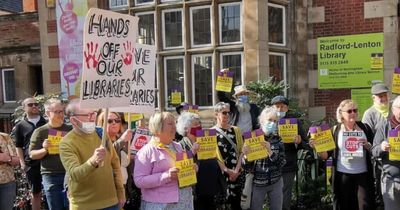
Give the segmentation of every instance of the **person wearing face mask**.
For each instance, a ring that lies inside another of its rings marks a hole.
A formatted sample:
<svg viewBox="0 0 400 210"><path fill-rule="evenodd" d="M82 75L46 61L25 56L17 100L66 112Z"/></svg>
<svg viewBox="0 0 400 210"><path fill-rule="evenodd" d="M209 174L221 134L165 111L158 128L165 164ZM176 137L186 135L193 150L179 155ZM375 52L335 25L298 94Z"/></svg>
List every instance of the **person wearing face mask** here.
<svg viewBox="0 0 400 210"><path fill-rule="evenodd" d="M280 136L278 135L277 122L278 119L276 110L271 107L267 107L260 113L259 122L265 135L265 141L263 146L267 149L269 156L263 159L250 162L245 162L245 168L254 174L252 191L251 210L262 210L266 195L268 199L268 209L273 210L282 210L283 194L283 182L281 170L286 162L285 157L284 146ZM243 154L247 155L249 151L249 146L245 145L243 148Z"/></svg>
<svg viewBox="0 0 400 210"><path fill-rule="evenodd" d="M285 151L286 163L282 170L283 184L284 182L283 191L283 210L290 210L291 206L292 190L297 170L297 156L298 150L308 148L308 147L305 141L306 137L301 125L301 123L298 119L298 135L293 139L293 143L284 143ZM297 118L289 112L289 100L283 96L279 95L272 98L271 103L273 107L277 112L278 121L283 118Z"/></svg>
<svg viewBox="0 0 400 210"><path fill-rule="evenodd" d="M119 159L117 154L109 139L104 148L101 144L101 139L96 131L95 123L97 112L91 109L82 109L79 105L79 100L74 99L68 105L66 110L73 128L62 140L59 147L61 161L69 176L68 183L68 196L70 204L70 209L78 210L95 209L117 210L123 207L125 203L125 191L123 185Z"/></svg>
<svg viewBox="0 0 400 210"><path fill-rule="evenodd" d="M259 128L258 121L257 119L260 113L259 109L256 104L249 103L249 96L250 92L245 85L239 85L234 87L234 92L233 96L235 101L231 100L230 98L226 96L225 92L219 91L217 93L219 101L229 103L231 110L231 114L229 122L230 125L236 126L240 128L242 133L254 130Z"/></svg>
<svg viewBox="0 0 400 210"><path fill-rule="evenodd" d="M388 119L389 113L389 89L384 83L378 83L372 86L371 91L373 101L373 105L368 109L364 113L362 120L362 122L369 125L372 129L375 134L379 124L384 122ZM374 157L372 161L373 161L374 178L375 186L375 196L376 204L378 208L382 209L384 208L381 190L381 179L382 163L380 157Z"/></svg>

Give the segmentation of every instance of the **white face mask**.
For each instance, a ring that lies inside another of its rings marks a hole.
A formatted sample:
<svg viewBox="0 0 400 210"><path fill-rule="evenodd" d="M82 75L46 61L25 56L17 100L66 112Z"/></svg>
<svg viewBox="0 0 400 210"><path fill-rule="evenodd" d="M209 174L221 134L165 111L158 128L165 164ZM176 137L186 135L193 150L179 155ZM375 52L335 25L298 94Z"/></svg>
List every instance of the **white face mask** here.
<svg viewBox="0 0 400 210"><path fill-rule="evenodd" d="M78 124L79 131L80 129L83 133L87 134L90 134L94 132L96 128L96 126L94 122L83 122L78 119L79 123Z"/></svg>

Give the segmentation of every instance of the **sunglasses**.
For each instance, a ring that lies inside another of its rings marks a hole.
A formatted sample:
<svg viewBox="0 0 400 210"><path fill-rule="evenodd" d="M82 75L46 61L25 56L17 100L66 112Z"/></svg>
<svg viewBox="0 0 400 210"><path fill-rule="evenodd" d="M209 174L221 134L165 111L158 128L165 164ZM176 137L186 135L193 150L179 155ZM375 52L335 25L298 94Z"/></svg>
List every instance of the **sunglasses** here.
<svg viewBox="0 0 400 210"><path fill-rule="evenodd" d="M107 120L108 124L117 123L121 123L121 119L115 118L117 119L109 119Z"/></svg>
<svg viewBox="0 0 400 210"><path fill-rule="evenodd" d="M225 111L221 112L222 115L230 115L232 113Z"/></svg>
<svg viewBox="0 0 400 210"><path fill-rule="evenodd" d="M358 109L350 109L346 111L343 111L349 114L353 113L357 113L358 111Z"/></svg>
<svg viewBox="0 0 400 210"><path fill-rule="evenodd" d="M28 103L27 106L30 107L34 107L32 106L38 107L39 105L39 103Z"/></svg>

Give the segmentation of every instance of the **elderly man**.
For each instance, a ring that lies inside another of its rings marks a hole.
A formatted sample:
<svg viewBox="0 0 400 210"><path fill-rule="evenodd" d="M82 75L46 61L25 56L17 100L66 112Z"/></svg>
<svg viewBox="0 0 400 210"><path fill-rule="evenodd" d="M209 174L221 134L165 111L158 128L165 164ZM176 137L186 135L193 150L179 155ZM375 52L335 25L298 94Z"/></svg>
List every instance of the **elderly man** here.
<svg viewBox="0 0 400 210"><path fill-rule="evenodd" d="M125 204L125 193L122 181L122 178L118 156L109 139L105 147L101 146L101 139L96 131L95 124L95 120L97 113L91 109L81 109L79 106L79 101L75 99L71 101L66 110L72 124L73 128L62 140L59 147L61 160L69 176L68 185L68 192L71 210L103 209L112 210L118 210Z"/></svg>
<svg viewBox="0 0 400 210"><path fill-rule="evenodd" d="M31 188L32 196L31 202L32 210L40 210L41 204L42 178L40 172L40 161L30 159L29 154L29 148L31 136L34 130L39 127L45 124L46 120L40 115L39 109L39 105L35 99L35 98L30 97L23 100L22 105L26 115L24 119L23 119L16 125L14 130L17 152L18 158L19 156L21 166L24 171L26 171L27 178Z"/></svg>
<svg viewBox="0 0 400 210"><path fill-rule="evenodd" d="M245 85L239 85L234 88L234 92L233 96L236 100L234 101L228 98L223 92L219 91L218 94L219 101L229 103L230 107L230 119L229 124L239 127L242 133L254 130L259 128L258 121L258 117L260 113L259 108L254 104L249 104L249 95L250 91L246 87Z"/></svg>
<svg viewBox="0 0 400 210"><path fill-rule="evenodd" d="M30 154L30 158L34 160L41 160L41 172L43 181L42 181L48 205L50 210L57 210L68 209L68 207L64 205L65 196L63 192L64 188L63 185L65 174L65 170L61 162L58 149L59 147L59 143L56 138L53 142L48 139L49 135L49 130L51 135L61 137L71 130L72 128L64 123L64 106L60 100L52 98L45 102L44 107L46 116L50 119L48 123L38 128L33 132L29 148Z"/></svg>
<svg viewBox="0 0 400 210"><path fill-rule="evenodd" d="M382 166L381 187L382 195L385 209L389 210L396 209L400 209L400 199L398 199L400 196L400 160L389 160L390 149L394 149L389 142L389 138L388 134L391 133L393 137L397 138L400 127L400 96L397 96L393 102L392 107L392 115L386 120L379 123L376 131L373 145L372 149L372 153L374 157L382 159Z"/></svg>

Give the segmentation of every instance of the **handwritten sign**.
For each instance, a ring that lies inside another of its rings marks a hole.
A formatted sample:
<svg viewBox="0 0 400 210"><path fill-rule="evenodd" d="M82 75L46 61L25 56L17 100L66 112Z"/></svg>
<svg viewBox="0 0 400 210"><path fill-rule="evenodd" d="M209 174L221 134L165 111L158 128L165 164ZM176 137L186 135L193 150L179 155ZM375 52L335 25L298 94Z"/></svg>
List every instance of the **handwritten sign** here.
<svg viewBox="0 0 400 210"><path fill-rule="evenodd" d="M138 121L142 119L144 119L144 115L141 113L130 113L130 121L133 122ZM129 113L124 113L124 118L127 123L129 120Z"/></svg>
<svg viewBox="0 0 400 210"><path fill-rule="evenodd" d="M392 81L392 93L400 94L400 68L396 67L398 68L395 68Z"/></svg>
<svg viewBox="0 0 400 210"><path fill-rule="evenodd" d="M183 108L183 110L189 112L193 113L198 114L199 110L199 106L197 105L184 105Z"/></svg>
<svg viewBox="0 0 400 210"><path fill-rule="evenodd" d="M199 148L197 152L197 156L199 160L211 159L217 157L217 148L218 150L217 143L216 130L214 129L204 129L200 130L196 130L196 140L199 145Z"/></svg>
<svg viewBox="0 0 400 210"><path fill-rule="evenodd" d="M191 151L187 151L187 152L178 153L176 156L176 161L175 166L179 169L178 176L178 180L179 186L180 188L196 184L197 180L194 161L193 160L193 155Z"/></svg>
<svg viewBox="0 0 400 210"><path fill-rule="evenodd" d="M310 127L309 131L312 139L315 141L315 148L317 152L321 152L328 151L335 149L336 147L331 131L328 124L322 124L324 125Z"/></svg>
<svg viewBox="0 0 400 210"><path fill-rule="evenodd" d="M147 129L137 128L131 144L131 148L132 154L136 154L139 150L151 140L151 132Z"/></svg>
<svg viewBox="0 0 400 210"><path fill-rule="evenodd" d="M400 131L395 129L391 129L390 131L389 129L389 138L388 138L390 146L389 156L389 160L399 161L400 159Z"/></svg>
<svg viewBox="0 0 400 210"><path fill-rule="evenodd" d="M233 81L234 72L226 71L228 72L223 72L219 71L217 75L216 90L219 91L228 92L230 93L232 89Z"/></svg>
<svg viewBox="0 0 400 210"><path fill-rule="evenodd" d="M295 118L283 118L279 120L278 131L279 135L282 139L283 143L294 143L294 141L296 137L298 134L298 126L297 119Z"/></svg>
<svg viewBox="0 0 400 210"><path fill-rule="evenodd" d="M182 92L180 90L176 89L174 89L173 91L172 89L171 96L171 104L180 104L182 101Z"/></svg>
<svg viewBox="0 0 400 210"><path fill-rule="evenodd" d="M246 157L248 161L252 161L262 159L267 157L268 156L268 152L266 148L260 143L265 142L264 135L263 131L260 128L256 130L243 133L244 143L244 144L249 146L250 150Z"/></svg>
<svg viewBox="0 0 400 210"><path fill-rule="evenodd" d="M48 149L48 153L51 155L55 154L59 154L59 146L61 139L65 136L67 132L61 131L55 129L51 129L51 127L48 131L48 138L47 138L50 144L50 146Z"/></svg>
<svg viewBox="0 0 400 210"><path fill-rule="evenodd" d="M360 141L361 139L365 139L365 138L362 131L346 131L344 132L343 133L342 144L341 153L342 157L363 157L363 147L361 142Z"/></svg>
<svg viewBox="0 0 400 210"><path fill-rule="evenodd" d="M91 8L88 12L85 20L84 29L84 47L84 59L81 86L80 103L81 108L107 108L119 106L129 106L134 90L134 86L138 81L137 73L134 72L134 57L138 24L138 18L133 16L95 8Z"/></svg>

